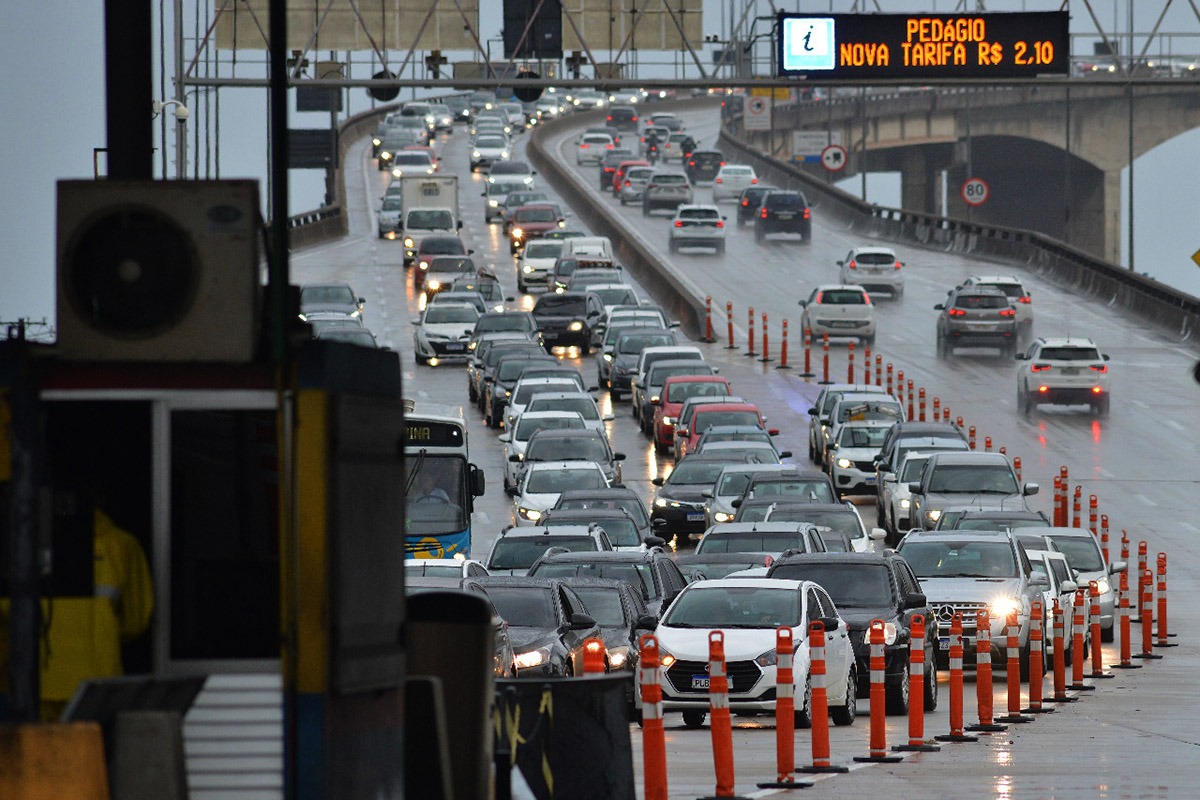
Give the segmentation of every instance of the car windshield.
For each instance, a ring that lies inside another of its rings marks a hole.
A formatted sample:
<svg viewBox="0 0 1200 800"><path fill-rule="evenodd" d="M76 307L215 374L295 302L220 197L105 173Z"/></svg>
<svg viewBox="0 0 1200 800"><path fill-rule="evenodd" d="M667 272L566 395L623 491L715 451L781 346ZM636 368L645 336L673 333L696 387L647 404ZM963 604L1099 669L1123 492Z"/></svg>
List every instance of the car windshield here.
<svg viewBox="0 0 1200 800"><path fill-rule="evenodd" d="M440 577L462 577L464 568L458 564L423 564L424 559L410 559L405 561L405 576Z"/></svg>
<svg viewBox="0 0 1200 800"><path fill-rule="evenodd" d="M573 498L561 502L556 509L576 509L599 508L607 509L622 508L629 512L638 524L644 527L649 525L649 517L640 501L634 497L626 495L626 496Z"/></svg>
<svg viewBox="0 0 1200 800"><path fill-rule="evenodd" d="M576 536L564 534L558 534L551 536L523 536L502 538L496 542L488 569L503 569L528 570L550 547L561 548L571 552L593 552L599 549L596 539L587 535Z"/></svg>
<svg viewBox="0 0 1200 800"><path fill-rule="evenodd" d="M600 419L598 408L594 400L589 396L572 397L535 398L527 405L527 411L572 411L577 412L586 420L595 421Z"/></svg>
<svg viewBox="0 0 1200 800"><path fill-rule="evenodd" d="M402 210L403 206L401 199L398 197L388 197L383 200L382 210L387 211L398 211Z"/></svg>
<svg viewBox="0 0 1200 800"><path fill-rule="evenodd" d="M606 481L600 469L565 468L561 469L547 469L537 470L529 474L525 487L525 492L533 494L558 493L573 489L589 489L600 488L606 485Z"/></svg>
<svg viewBox="0 0 1200 800"><path fill-rule="evenodd" d="M1017 564L1012 548L1007 541L960 541L939 539L934 541L918 540L902 543L900 551L919 578L991 577L1009 578L1017 576Z"/></svg>
<svg viewBox="0 0 1200 800"><path fill-rule="evenodd" d="M545 223L557 221L558 217L553 209L545 208L543 209L520 209L514 214L513 221L519 223Z"/></svg>
<svg viewBox="0 0 1200 800"><path fill-rule="evenodd" d="M855 289L832 289L819 292L816 299L817 304L834 305L868 305L866 292Z"/></svg>
<svg viewBox="0 0 1200 800"><path fill-rule="evenodd" d="M498 314L481 317L475 328L475 333L505 331L528 331L532 329L528 318L521 314Z"/></svg>
<svg viewBox="0 0 1200 800"><path fill-rule="evenodd" d="M897 259L893 253L885 252L860 252L852 259L855 263L863 265L893 265Z"/></svg>
<svg viewBox="0 0 1200 800"><path fill-rule="evenodd" d="M691 381L687 382L674 383L667 388L667 401L673 403L680 403L691 397L711 397L728 396L729 392L728 385L722 381Z"/></svg>
<svg viewBox="0 0 1200 800"><path fill-rule="evenodd" d="M600 463L609 462L609 454L603 441L597 437L538 437L531 441L525 455L525 461L561 461L570 459L594 461ZM576 428L583 428L581 419L579 423L569 427Z"/></svg>
<svg viewBox="0 0 1200 800"><path fill-rule="evenodd" d="M631 167L626 173L625 177L632 182L641 182L648 181L653 173L653 169L649 167Z"/></svg>
<svg viewBox="0 0 1200 800"><path fill-rule="evenodd" d="M853 539L862 535L857 513L851 509L831 510L809 510L802 504L785 504L771 509L768 513L767 519L771 521L807 522L820 527L825 527L839 534L844 534Z"/></svg>
<svg viewBox="0 0 1200 800"><path fill-rule="evenodd" d="M726 497L733 496L740 496L745 490L753 473L747 469L746 471L726 472L720 476L720 478L715 487L715 495Z"/></svg>
<svg viewBox="0 0 1200 800"><path fill-rule="evenodd" d="M513 434L513 439L517 441L528 441L537 431L546 430L581 429L585 427L583 420L574 416L548 417L522 417L518 422ZM544 458L541 460L562 460L561 456L557 459Z"/></svg>
<svg viewBox="0 0 1200 800"><path fill-rule="evenodd" d="M1038 360L1085 361L1095 362L1103 359L1096 348L1071 346L1071 347L1044 347L1037 356Z"/></svg>
<svg viewBox="0 0 1200 800"><path fill-rule="evenodd" d="M1016 494L1019 490L1014 474L1008 466L1003 464L985 465L936 465L926 490L931 493L987 493Z"/></svg>
<svg viewBox="0 0 1200 800"><path fill-rule="evenodd" d="M928 456L923 457L909 457L903 463L902 472L899 477L899 481L904 482L914 482L918 480L928 458Z"/></svg>
<svg viewBox="0 0 1200 800"><path fill-rule="evenodd" d="M562 252L562 242L532 242L526 246L524 254L525 260L542 259L556 259Z"/></svg>
<svg viewBox="0 0 1200 800"><path fill-rule="evenodd" d="M317 338L324 340L334 340L367 347L377 347L377 343L372 334L366 329L347 328L332 328L321 331Z"/></svg>
<svg viewBox="0 0 1200 800"><path fill-rule="evenodd" d="M792 589L783 588L736 587L702 588L697 587L680 595L662 621L665 626L689 628L776 628L782 626L794 627L802 623L800 594Z"/></svg>
<svg viewBox="0 0 1200 800"><path fill-rule="evenodd" d="M727 166L722 169L721 174L723 176L746 177L752 177L754 173L753 169L749 167L739 166Z"/></svg>
<svg viewBox="0 0 1200 800"><path fill-rule="evenodd" d="M759 418L757 412L751 410L733 411L707 411L699 409L694 413L691 428L693 434L697 434L714 425L759 425Z"/></svg>
<svg viewBox="0 0 1200 800"><path fill-rule="evenodd" d="M507 139L502 135L481 135L476 138L475 145L476 148L497 148L504 149L507 145Z"/></svg>
<svg viewBox="0 0 1200 800"><path fill-rule="evenodd" d="M887 566L823 563L819 564L778 564L771 572L771 578L814 581L826 589L837 607L878 608L894 606L892 588Z"/></svg>
<svg viewBox="0 0 1200 800"><path fill-rule="evenodd" d="M607 306L626 304L637 304L637 297L636 293L633 289L625 287L618 287L616 288L598 288L593 290L600 298L603 304ZM670 344L675 342L664 342Z"/></svg>
<svg viewBox="0 0 1200 800"><path fill-rule="evenodd" d="M674 468L666 482L674 486L687 485L712 485L715 481L726 464L720 461L704 461L684 459Z"/></svg>
<svg viewBox="0 0 1200 800"><path fill-rule="evenodd" d="M589 615L593 617L600 626L606 628L622 628L628 625L620 592L606 587L590 587L574 586L575 591L583 600Z"/></svg>
<svg viewBox="0 0 1200 800"><path fill-rule="evenodd" d="M654 176L653 183L660 185L686 185L688 181L685 175L668 174Z"/></svg>
<svg viewBox="0 0 1200 800"><path fill-rule="evenodd" d="M535 573L539 577L581 577L623 580L648 599L657 598L653 578L647 565L605 561L597 563L568 563L554 564L548 563L540 565Z"/></svg>
<svg viewBox="0 0 1200 800"><path fill-rule="evenodd" d="M486 591L496 608L498 614L512 626L538 628L557 628L557 621L550 589L494 586L488 585ZM513 567L499 567L508 569Z"/></svg>
<svg viewBox="0 0 1200 800"><path fill-rule="evenodd" d="M301 305L323 305L327 304L356 305L357 299L352 290L345 286L311 286L302 288L301 293Z"/></svg>
<svg viewBox="0 0 1200 800"><path fill-rule="evenodd" d="M1094 541L1088 538L1050 534L1051 539L1066 556L1068 561L1073 569L1083 572L1103 571L1105 568L1101 553Z"/></svg>
<svg viewBox="0 0 1200 800"><path fill-rule="evenodd" d="M426 254L466 255L465 248L461 240L456 237L439 237L427 237L421 242L420 253ZM423 212L414 211L410 216L410 220L419 213L430 215L424 218L426 227L452 227L452 215L447 211L440 211L428 210ZM440 225L434 220L441 219L445 224Z"/></svg>
<svg viewBox="0 0 1200 800"><path fill-rule="evenodd" d="M462 306L454 306L446 304L433 304L426 309L424 323L462 323L466 325L473 325L478 318L478 313L474 308Z"/></svg>
<svg viewBox="0 0 1200 800"><path fill-rule="evenodd" d="M636 354L641 352L645 347L670 345L675 344L675 338L673 334L666 332L657 332L653 333L632 333L621 336L617 341L615 351L619 354Z"/></svg>
<svg viewBox="0 0 1200 800"><path fill-rule="evenodd" d="M681 220L688 220L716 221L720 219L720 212L716 209L697 209L682 209L678 212Z"/></svg>
<svg viewBox="0 0 1200 800"><path fill-rule="evenodd" d="M876 427L844 426L841 430L838 437L838 445L843 448L873 448L878 449L882 445L889 429L881 426Z"/></svg>
<svg viewBox="0 0 1200 800"><path fill-rule="evenodd" d="M576 296L544 295L537 301L532 313L536 316L573 315L583 315L586 310L586 301L584 297Z"/></svg>
<svg viewBox="0 0 1200 800"><path fill-rule="evenodd" d="M393 158L393 165L403 165L425 167L430 167L432 162L427 154L409 151L397 153Z"/></svg>
<svg viewBox="0 0 1200 800"><path fill-rule="evenodd" d="M761 482L753 487L751 497L760 497L789 496L806 498L812 502L824 502L833 503L837 502L828 486L827 482L818 479L814 480L795 479L797 480L774 480Z"/></svg>
<svg viewBox="0 0 1200 800"><path fill-rule="evenodd" d="M999 515L991 515L977 516L964 514L956 519L951 527L957 530L1004 530L1016 527L1034 526L1049 527L1049 521L1042 522L1024 517L1007 517ZM1035 538L1039 541L1029 545L1032 549L1044 548L1044 544L1039 536Z"/></svg>
<svg viewBox="0 0 1200 800"><path fill-rule="evenodd" d="M553 380L546 382L534 382L528 383L522 382L513 392L509 400L510 405L525 405L535 393L551 391L570 391L577 388L577 384L571 380L565 378L561 380Z"/></svg>
<svg viewBox="0 0 1200 800"><path fill-rule="evenodd" d="M988 294L986 295L959 295L956 299L954 305L957 308L972 310L975 309L997 309L1006 308L1010 305L1008 300L1005 296L998 294Z"/></svg>
<svg viewBox="0 0 1200 800"><path fill-rule="evenodd" d="M450 273L474 273L476 268L471 259L467 257L449 256L450 257L443 256L439 257L435 257L430 260L429 272Z"/></svg>
<svg viewBox="0 0 1200 800"><path fill-rule="evenodd" d="M765 198L765 205L771 209L798 209L805 207L805 201L802 196L797 194L772 192Z"/></svg>

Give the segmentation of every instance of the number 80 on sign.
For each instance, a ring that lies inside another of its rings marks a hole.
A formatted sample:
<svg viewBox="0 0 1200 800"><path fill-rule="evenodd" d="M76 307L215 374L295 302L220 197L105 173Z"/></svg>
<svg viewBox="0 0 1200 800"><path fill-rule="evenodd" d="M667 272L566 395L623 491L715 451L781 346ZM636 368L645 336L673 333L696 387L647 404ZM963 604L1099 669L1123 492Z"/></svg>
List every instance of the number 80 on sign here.
<svg viewBox="0 0 1200 800"><path fill-rule="evenodd" d="M986 181L980 178L970 178L963 183L961 190L961 195L963 199L968 205L975 206L979 206L986 202L990 193L990 189Z"/></svg>

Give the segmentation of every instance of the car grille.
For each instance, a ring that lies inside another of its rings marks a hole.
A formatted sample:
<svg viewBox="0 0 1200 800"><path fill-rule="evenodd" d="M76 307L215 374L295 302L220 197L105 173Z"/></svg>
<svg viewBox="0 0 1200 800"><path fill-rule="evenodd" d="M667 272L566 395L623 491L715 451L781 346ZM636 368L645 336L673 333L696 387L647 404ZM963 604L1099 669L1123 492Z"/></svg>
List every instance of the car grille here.
<svg viewBox="0 0 1200 800"><path fill-rule="evenodd" d="M874 473L876 468L874 461L858 461L852 462L855 469L865 473Z"/></svg>
<svg viewBox="0 0 1200 800"><path fill-rule="evenodd" d="M678 693L708 695L708 689L692 689L692 676L708 674L708 661L689 661L677 660L666 672L667 678ZM752 661L737 661L726 663L730 692L736 694L750 691L762 675L761 669Z"/></svg>
<svg viewBox="0 0 1200 800"><path fill-rule="evenodd" d="M953 616L956 612L962 614L964 634L969 632L973 634L976 629L976 617L977 613L989 607L987 603L977 602L958 602L954 603L940 603L933 606L933 615L937 620L941 628L948 630L953 620Z"/></svg>

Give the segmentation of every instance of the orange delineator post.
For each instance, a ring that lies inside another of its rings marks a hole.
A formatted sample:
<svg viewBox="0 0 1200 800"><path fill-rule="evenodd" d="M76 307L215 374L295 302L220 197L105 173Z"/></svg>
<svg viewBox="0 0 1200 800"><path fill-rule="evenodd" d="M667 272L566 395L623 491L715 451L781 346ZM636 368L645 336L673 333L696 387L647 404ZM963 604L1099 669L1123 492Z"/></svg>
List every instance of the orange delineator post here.
<svg viewBox="0 0 1200 800"><path fill-rule="evenodd" d="M864 344L864 360L863 365L864 383L868 385L871 383L871 370L872 348L870 344Z"/></svg>
<svg viewBox="0 0 1200 800"><path fill-rule="evenodd" d="M977 742L979 738L964 733L964 717L963 713L964 693L963 632L962 615L958 612L954 612L949 633L949 666L950 674L949 721L949 734L934 736L937 741L957 743Z"/></svg>
<svg viewBox="0 0 1200 800"><path fill-rule="evenodd" d="M894 394L894 363L888 362L886 366L886 392L889 394ZM901 382L901 392L902 390L902 380Z"/></svg>
<svg viewBox="0 0 1200 800"><path fill-rule="evenodd" d="M1119 615L1120 625L1119 631L1120 643L1120 663L1114 668L1125 669L1136 669L1142 667L1132 663L1131 610L1128 595L1128 575L1127 571L1120 573L1119 586L1119 593L1120 597L1117 610Z"/></svg>
<svg viewBox="0 0 1200 800"><path fill-rule="evenodd" d="M789 324L786 318L782 320L781 347L781 355L780 364L775 368L780 369L789 369L788 360L788 330Z"/></svg>
<svg viewBox="0 0 1200 800"><path fill-rule="evenodd" d="M812 338L811 329L805 328L803 333L804 353L804 370L800 377L814 377L811 365L811 340Z"/></svg>
<svg viewBox="0 0 1200 800"><path fill-rule="evenodd" d="M1126 530L1122 529L1121 533L1120 548L1120 560L1126 562L1127 566L1124 574L1128 575L1129 549L1130 541ZM1126 581L1118 584L1117 602L1119 603L1121 597L1124 593L1129 591L1127 578ZM1136 597L1130 602L1131 614L1134 606L1140 600Z"/></svg>
<svg viewBox="0 0 1200 800"><path fill-rule="evenodd" d="M992 452L993 446L992 438L989 436L985 436L985 440L984 448L985 452Z"/></svg>
<svg viewBox="0 0 1200 800"><path fill-rule="evenodd" d="M1132 657L1148 660L1161 659L1162 655L1153 653L1153 574L1147 569L1140 572L1139 582L1140 614L1142 633L1142 652Z"/></svg>
<svg viewBox="0 0 1200 800"><path fill-rule="evenodd" d="M1042 624L1044 616L1043 605L1041 601L1034 601L1031 605L1030 626L1029 706L1022 712L1035 714L1050 713L1055 709L1044 706L1042 701L1044 676L1044 644L1042 632Z"/></svg>
<svg viewBox="0 0 1200 800"><path fill-rule="evenodd" d="M913 393L914 385L912 379L908 379L906 382L907 408L907 419L910 421L914 420L914 391ZM922 395L922 405L924 400Z"/></svg>
<svg viewBox="0 0 1200 800"><path fill-rule="evenodd" d="M1076 485L1073 496L1072 509L1072 527L1077 528L1081 528L1082 498L1082 486Z"/></svg>
<svg viewBox="0 0 1200 800"><path fill-rule="evenodd" d="M777 776L775 781L758 783L758 788L797 788L812 785L807 783L798 783L795 778L794 690L795 692L793 661L794 647L791 627L781 626L777 628L776 665L776 730Z"/></svg>
<svg viewBox="0 0 1200 800"><path fill-rule="evenodd" d="M1100 594L1098 582L1093 580L1089 582L1090 612L1090 630L1092 641L1091 663L1092 669L1088 677L1097 678L1114 678L1113 674L1104 671L1103 656L1101 641L1101 619Z"/></svg>
<svg viewBox="0 0 1200 800"><path fill-rule="evenodd" d="M948 405L943 407L943 422L950 422L951 414L950 407Z"/></svg>
<svg viewBox="0 0 1200 800"><path fill-rule="evenodd" d="M727 344L726 349L736 349L736 345L734 339L734 331L732 302L728 300L726 304L727 322Z"/></svg>
<svg viewBox="0 0 1200 800"><path fill-rule="evenodd" d="M941 402L939 397L935 396L932 402L932 417L934 422L939 421L940 417Z"/></svg>
<svg viewBox="0 0 1200 800"><path fill-rule="evenodd" d="M728 694L728 680L725 670L724 635L722 631L716 630L709 633L709 675L710 729L713 748L714 767L716 782L715 797L734 797L735 774L732 741L731 718Z"/></svg>
<svg viewBox="0 0 1200 800"><path fill-rule="evenodd" d="M847 382L852 384L856 381L854 380L855 372L855 344L852 340L848 345L848 357Z"/></svg>
<svg viewBox="0 0 1200 800"><path fill-rule="evenodd" d="M919 415L918 419L921 423L926 421L926 390L924 387L920 387L918 392L919 406Z"/></svg>
<svg viewBox="0 0 1200 800"><path fill-rule="evenodd" d="M882 357L880 354L876 354L874 358L875 370L875 385L878 387L882 387ZM891 394L890 390L888 393Z"/></svg>
<svg viewBox="0 0 1200 800"><path fill-rule="evenodd" d="M1172 634L1168 633L1167 614L1167 560L1166 553L1158 552L1156 562L1158 583L1157 584L1157 607L1156 611L1157 637L1155 647L1173 647L1177 644L1166 641Z"/></svg>
<svg viewBox="0 0 1200 800"><path fill-rule="evenodd" d="M1084 638L1086 629L1085 614L1085 589L1077 589L1073 598L1072 635L1072 682L1069 688L1076 691L1088 691L1095 690L1095 686L1084 684L1083 660L1088 656Z"/></svg>
<svg viewBox="0 0 1200 800"><path fill-rule="evenodd" d="M643 634L639 640L640 654L639 665L641 686L643 747L643 779L645 800L668 800L668 790L660 665L660 656L657 638L650 634Z"/></svg>
<svg viewBox="0 0 1200 800"><path fill-rule="evenodd" d="M1007 714L997 719L998 722L1011 723L1025 723L1032 722L1034 718L1021 714L1021 681L1019 636L1020 630L1018 614L1013 611L1006 615L1005 633L1006 637L1006 692Z"/></svg>
<svg viewBox="0 0 1200 800"><path fill-rule="evenodd" d="M755 319L754 308L750 307L748 311L748 349L745 354L748 356L756 356L755 345Z"/></svg>
<svg viewBox="0 0 1200 800"><path fill-rule="evenodd" d="M848 773L848 767L830 764L830 747L825 655L825 631L823 623L815 621L810 623L809 630L811 703L810 707L812 764L798 768L796 772L813 774L822 773ZM857 687L850 687L848 691L855 692Z"/></svg>
<svg viewBox="0 0 1200 800"><path fill-rule="evenodd" d="M1137 594L1134 599L1137 611L1137 621L1141 621L1143 611L1145 610L1141 600L1141 577L1148 568L1147 562L1148 556L1148 543L1145 539L1138 542L1137 555L1137 561L1136 574L1138 578ZM1149 613L1153 614L1153 609L1151 608Z"/></svg>
<svg viewBox="0 0 1200 800"><path fill-rule="evenodd" d="M886 742L886 694L885 675L886 667L884 621L875 618L870 624L867 635L870 648L870 729L869 752L868 756L855 756L853 761L875 763L892 763L900 761L903 757L889 755Z"/></svg>
<svg viewBox="0 0 1200 800"><path fill-rule="evenodd" d="M971 426L970 425L968 435L969 450L977 450L976 426ZM961 429L961 416L959 419L959 426Z"/></svg>
<svg viewBox="0 0 1200 800"><path fill-rule="evenodd" d="M1052 617L1053 621L1052 632L1052 642L1054 651L1053 662L1053 696L1046 699L1047 702L1056 703L1076 702L1077 698L1066 695L1066 675L1065 664L1066 644L1064 610L1056 597L1053 602Z"/></svg>
<svg viewBox="0 0 1200 800"><path fill-rule="evenodd" d="M1100 515L1100 542L1103 561L1106 566L1110 563L1109 542L1110 535L1109 528L1109 519L1107 515Z"/></svg>
<svg viewBox="0 0 1200 800"><path fill-rule="evenodd" d="M1068 494L1070 490L1068 467L1064 465L1060 467L1061 491L1061 516L1059 521L1055 522L1055 526L1061 527L1065 527L1069 526L1069 499Z"/></svg>
<svg viewBox="0 0 1200 800"><path fill-rule="evenodd" d="M590 637L583 642L583 674L605 674L605 662L606 648L603 640L597 637Z"/></svg>
<svg viewBox="0 0 1200 800"><path fill-rule="evenodd" d="M976 687L978 716L979 722L966 728L974 732L999 732L1008 730L1006 725L998 724L993 720L993 678L991 656L990 614L985 608L976 614Z"/></svg>
<svg viewBox="0 0 1200 800"><path fill-rule="evenodd" d="M711 343L715 340L713 329L712 316L712 296L705 296L705 336L703 341Z"/></svg>
<svg viewBox="0 0 1200 800"><path fill-rule="evenodd" d="M831 384L830 375L829 342L829 337L826 331L823 335L823 378L821 383L826 384Z"/></svg>
<svg viewBox="0 0 1200 800"><path fill-rule="evenodd" d="M1053 480L1052 520L1052 525L1056 527L1061 527L1061 499L1062 485L1060 476L1055 476Z"/></svg>
<svg viewBox="0 0 1200 800"><path fill-rule="evenodd" d="M907 744L893 747L893 751L912 752L939 752L940 748L924 741L924 722L925 710L924 705L925 691L924 687L926 678L924 671L925 661L925 621L923 615L914 614L910 623L909 670L909 738Z"/></svg>
<svg viewBox="0 0 1200 800"><path fill-rule="evenodd" d="M762 320L762 341L763 349L761 358L759 360L763 362L767 362L771 360L769 353L768 313L764 312L761 314Z"/></svg>
<svg viewBox="0 0 1200 800"><path fill-rule="evenodd" d="M1089 523L1088 527L1093 536L1099 537L1098 526L1098 496L1092 493L1089 497Z"/></svg>

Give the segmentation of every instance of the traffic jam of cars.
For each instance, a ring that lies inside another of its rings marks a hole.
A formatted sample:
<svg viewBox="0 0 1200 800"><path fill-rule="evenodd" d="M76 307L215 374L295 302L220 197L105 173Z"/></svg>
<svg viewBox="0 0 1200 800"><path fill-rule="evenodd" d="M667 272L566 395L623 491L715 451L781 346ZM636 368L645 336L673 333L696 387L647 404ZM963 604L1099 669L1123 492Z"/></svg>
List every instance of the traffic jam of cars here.
<svg viewBox="0 0 1200 800"><path fill-rule="evenodd" d="M805 418L769 419L747 386L738 386L625 271L617 243L577 225L521 154L515 136L533 126L590 106L603 123L581 128L563 153L615 208L633 206L661 229L670 255L726 255L729 224L751 229L755 240L809 245L813 236L813 208L802 191L771 186L754 169L698 144L678 115L564 95L562 103L511 104L472 95L466 116L468 173L481 172L482 219L512 256L510 268L485 267L463 239L458 178L428 149L447 128L418 102L388 116L373 140L379 163L399 188L386 192L377 213L379 237L396 242L421 298L413 332L412 359L423 368L463 364L468 386L461 408L497 431L495 445L476 437L474 448L502 447L503 473L488 478L511 498L510 519L461 570L407 575L409 592L454 577L462 589L487 596L504 626L494 672L513 679L579 676L588 671L587 642L602 641L600 671L626 675L631 716L643 719L639 644L651 632L657 644L662 713L679 713L685 728L702 727L710 711L709 644L714 631L723 635L729 709L740 716L775 715L782 693L776 643L783 630L794 644L790 689L795 727L813 727L814 656L823 655L823 708L835 726L852 726L877 674L888 715L909 715L919 685L924 712L936 710L960 646L971 671L980 641L999 671L1014 663L1022 678L1053 674L1059 646L1070 665L1090 656L1094 602L1101 641L1112 642L1120 624L1118 588L1133 568L1066 516L1066 488L1055 483L1053 519L1028 504L1042 489L1008 456L976 441L975 429L915 406L914 390L865 370L843 382L824 381ZM1035 337L1031 295L1016 275L980 274L955 283L930 315L930 352L949 362L967 348L988 348L1015 364L1017 405L1023 416L1055 404L1104 419L1110 410L1110 359L1089 337ZM827 278L793 288L802 328L814 337L871 348L883 323L876 308L905 296L905 260L893 247L863 242L834 264ZM347 286L304 287L304 314L320 338L362 331L364 302ZM616 450L608 436L627 412L662 467L647 498L624 485L632 455ZM807 428L808 463L800 463L779 441ZM1084 631L1069 606L1090 591ZM911 666L915 635L922 645L923 670ZM874 663L872 641L878 626L884 667ZM1066 637L1056 638L1057 612L1066 614ZM823 651L811 636L819 621ZM593 358L594 380L582 369Z"/></svg>

